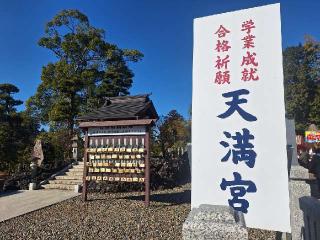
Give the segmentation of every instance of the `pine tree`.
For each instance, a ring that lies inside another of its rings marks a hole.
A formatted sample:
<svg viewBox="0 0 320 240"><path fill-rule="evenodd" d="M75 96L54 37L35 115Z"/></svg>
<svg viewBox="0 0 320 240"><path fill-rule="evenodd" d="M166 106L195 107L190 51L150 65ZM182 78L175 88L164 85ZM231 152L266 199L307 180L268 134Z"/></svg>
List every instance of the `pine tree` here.
<svg viewBox="0 0 320 240"><path fill-rule="evenodd" d="M127 95L132 84L134 75L128 66L128 62L138 62L143 56L138 50L133 50L121 49L115 45L108 43L105 39L103 30L91 26L87 16L77 10L63 10L47 23L44 36L39 41L40 46L50 50L56 56L57 62L49 63L43 67L41 77L41 83L38 88L36 94L27 101L28 111L43 124L49 125L51 130L58 130L65 129L70 138L73 136L75 127L75 119L79 114L100 106L104 103L104 98L110 96Z"/></svg>
<svg viewBox="0 0 320 240"><path fill-rule="evenodd" d="M296 125L296 129L299 131L304 131L310 123L320 124L320 119L317 113L319 112L318 107L320 105L319 88L319 43L307 36L305 44L293 47L289 47L283 52L284 61L283 59L284 75L285 99L287 116L295 119Z"/></svg>

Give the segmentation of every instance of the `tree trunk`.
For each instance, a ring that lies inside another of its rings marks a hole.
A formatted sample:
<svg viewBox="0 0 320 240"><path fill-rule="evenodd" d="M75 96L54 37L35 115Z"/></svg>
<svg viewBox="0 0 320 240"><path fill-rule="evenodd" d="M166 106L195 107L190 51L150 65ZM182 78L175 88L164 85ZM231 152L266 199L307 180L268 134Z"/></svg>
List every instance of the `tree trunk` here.
<svg viewBox="0 0 320 240"><path fill-rule="evenodd" d="M67 152L67 156L68 160L71 159L72 155L72 142L71 138L72 140L74 133L74 122L73 118L71 119L69 119L68 124L68 137Z"/></svg>

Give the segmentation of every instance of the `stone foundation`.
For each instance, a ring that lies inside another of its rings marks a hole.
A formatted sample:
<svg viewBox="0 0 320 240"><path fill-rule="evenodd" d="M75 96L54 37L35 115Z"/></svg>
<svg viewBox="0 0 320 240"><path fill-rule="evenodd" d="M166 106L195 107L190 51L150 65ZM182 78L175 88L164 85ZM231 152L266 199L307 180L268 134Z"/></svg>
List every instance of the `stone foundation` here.
<svg viewBox="0 0 320 240"><path fill-rule="evenodd" d="M183 229L182 234L184 240L210 240L208 239L217 240L244 240L248 239L248 232L245 226L243 215L233 210L231 207L227 206L200 205L200 207L192 209L183 225Z"/></svg>

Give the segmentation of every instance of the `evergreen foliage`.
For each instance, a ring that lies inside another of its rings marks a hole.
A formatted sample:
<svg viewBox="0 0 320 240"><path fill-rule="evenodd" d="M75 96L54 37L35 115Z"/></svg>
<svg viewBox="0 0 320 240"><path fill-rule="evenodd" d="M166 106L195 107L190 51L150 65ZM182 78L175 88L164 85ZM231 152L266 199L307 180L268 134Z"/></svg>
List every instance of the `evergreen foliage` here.
<svg viewBox="0 0 320 240"><path fill-rule="evenodd" d="M177 157L179 149L185 148L188 141L190 141L189 122L184 119L182 115L181 115L175 110L171 110L166 116L162 116L158 121L156 126L153 130L152 137L153 138L152 145L152 150L153 154L158 156L160 155L165 158L172 157Z"/></svg>
<svg viewBox="0 0 320 240"><path fill-rule="evenodd" d="M285 90L285 99L287 116L295 119L297 132L306 130L308 125L313 123L319 126L320 122L319 108L320 106L320 94L319 96L320 87L319 82L320 78L320 47L319 43L310 37L306 37L305 44L286 48L283 53L284 84Z"/></svg>
<svg viewBox="0 0 320 240"><path fill-rule="evenodd" d="M49 126L50 132L59 132L59 136L64 130L65 136L62 138L71 139L77 132L75 120L79 114L98 108L104 103L106 97L125 95L129 94L129 90L132 85L134 75L127 64L130 62L137 62L144 56L138 50L120 49L117 45L109 43L105 40L105 34L104 30L96 28L91 25L87 16L77 10L63 10L47 23L44 36L39 40L38 44L52 52L56 58L56 62L51 62L42 68L41 83L38 87L36 94L27 101L27 108L31 115L43 124ZM67 154L62 154L68 158L71 154L71 141L69 140L67 145L64 149Z"/></svg>
<svg viewBox="0 0 320 240"><path fill-rule="evenodd" d="M128 62L137 62L144 56L137 50L120 49L117 45L109 43L105 40L105 34L104 30L96 28L91 25L87 16L77 10L63 10L47 23L44 36L39 41L39 45L51 51L58 61L49 63L42 68L41 83L38 88L36 94L27 101L28 109L32 112L33 116L40 120L42 124L48 124L52 130L63 129L67 130L70 138L74 135L75 119L79 114L101 106L104 102L105 97L124 95L129 94L129 89L132 85L134 75L128 66Z"/></svg>
<svg viewBox="0 0 320 240"><path fill-rule="evenodd" d="M13 95L19 92L18 88L11 84L5 83L0 85L0 171L4 171L13 172L20 168L26 168L26 162L28 166L31 158L31 152L34 139L38 129L38 124L25 112L17 112L16 107L22 104L23 102L14 98Z"/></svg>

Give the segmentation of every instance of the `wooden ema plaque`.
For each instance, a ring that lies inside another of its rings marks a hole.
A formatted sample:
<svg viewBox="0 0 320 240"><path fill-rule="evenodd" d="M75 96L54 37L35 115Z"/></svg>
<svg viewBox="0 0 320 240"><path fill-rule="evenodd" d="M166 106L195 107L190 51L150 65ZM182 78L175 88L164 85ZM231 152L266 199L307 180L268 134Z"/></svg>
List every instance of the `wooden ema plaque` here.
<svg viewBox="0 0 320 240"><path fill-rule="evenodd" d="M87 199L87 185L89 181L101 182L103 181L114 182L141 183L145 183L145 205L149 207L150 197L150 164L149 157L150 129L150 125L108 126L103 127L101 123L98 127L88 127L84 128L85 134L84 167L83 186L82 197L85 202ZM146 124L142 120L139 124ZM136 124L139 120L135 120Z"/></svg>

